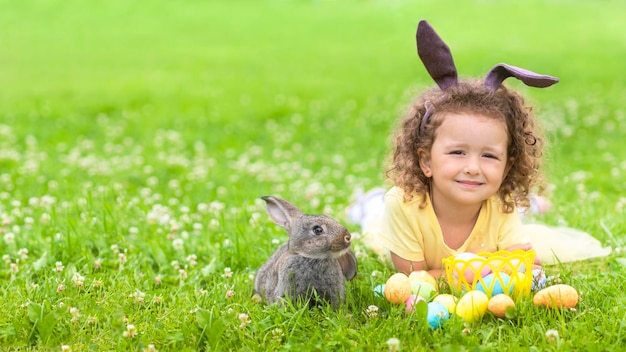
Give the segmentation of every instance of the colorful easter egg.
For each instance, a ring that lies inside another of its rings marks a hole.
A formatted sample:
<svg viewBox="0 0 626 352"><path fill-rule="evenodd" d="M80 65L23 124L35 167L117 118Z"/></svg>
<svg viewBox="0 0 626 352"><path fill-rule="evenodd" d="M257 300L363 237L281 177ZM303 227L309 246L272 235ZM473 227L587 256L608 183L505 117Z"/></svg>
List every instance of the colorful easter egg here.
<svg viewBox="0 0 626 352"><path fill-rule="evenodd" d="M572 308L576 306L580 298L576 289L571 286L564 284L559 284L547 287L546 287L535 293L533 299L533 303L538 306L542 306L558 308Z"/></svg>
<svg viewBox="0 0 626 352"><path fill-rule="evenodd" d="M456 305L455 314L462 318L464 320L469 323L479 320L483 317L487 310L488 302L489 300L487 296L484 292L476 290L472 290L463 295L459 300Z"/></svg>
<svg viewBox="0 0 626 352"><path fill-rule="evenodd" d="M427 301L421 296L419 296L414 294L410 294L408 298L405 301L406 311L411 313L414 309L414 307L418 302L423 301Z"/></svg>
<svg viewBox="0 0 626 352"><path fill-rule="evenodd" d="M418 281L430 283L436 290L438 288L438 284L436 279L427 271L423 270L419 271L414 271L409 274L409 278L411 282Z"/></svg>
<svg viewBox="0 0 626 352"><path fill-rule="evenodd" d="M418 295L422 297L426 300L428 301L436 292L436 291L435 287L431 284L427 282L417 281L412 281L411 284L411 293L414 294Z"/></svg>
<svg viewBox="0 0 626 352"><path fill-rule="evenodd" d="M454 296L450 294L439 294L433 298L433 302L438 302L443 304L447 308L449 313L451 314L455 312L456 306L458 299Z"/></svg>
<svg viewBox="0 0 626 352"><path fill-rule="evenodd" d="M541 269L533 269L532 272L533 276L532 281L532 285L531 289L534 291L542 289L546 286L547 280L544 271Z"/></svg>
<svg viewBox="0 0 626 352"><path fill-rule="evenodd" d="M411 293L411 283L407 276L403 273L395 273L388 279L385 285L384 289L384 293L386 300L394 304L399 304L404 303Z"/></svg>
<svg viewBox="0 0 626 352"><path fill-rule="evenodd" d="M380 285L376 285L373 290L374 292L374 296L377 297L384 298L385 296L384 292L385 286L385 284L378 284Z"/></svg>
<svg viewBox="0 0 626 352"><path fill-rule="evenodd" d="M435 329L443 325L443 322L449 318L449 312L446 306L439 302L433 302L428 303L427 321L431 329Z"/></svg>
<svg viewBox="0 0 626 352"><path fill-rule="evenodd" d="M495 316L502 319L506 318L506 309L509 307L515 307L515 303L511 297L507 295L503 294L497 294L490 299L488 303L488 310Z"/></svg>
<svg viewBox="0 0 626 352"><path fill-rule="evenodd" d="M476 285L476 289L481 291L485 293L489 296L493 296L504 293L508 295L513 291L513 283L510 279L509 275L502 273L497 274L491 273L482 278L482 282L480 279Z"/></svg>

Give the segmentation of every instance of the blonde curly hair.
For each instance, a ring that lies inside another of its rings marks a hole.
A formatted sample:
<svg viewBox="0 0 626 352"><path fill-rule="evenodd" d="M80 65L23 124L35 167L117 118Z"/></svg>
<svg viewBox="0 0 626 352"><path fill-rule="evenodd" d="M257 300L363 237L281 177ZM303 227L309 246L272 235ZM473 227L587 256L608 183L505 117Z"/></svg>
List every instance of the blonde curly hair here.
<svg viewBox="0 0 626 352"><path fill-rule="evenodd" d="M544 189L544 182L540 170L544 140L539 134L538 127L532 112L532 108L526 105L522 96L518 93L508 89L503 85L495 90L486 87L481 80L466 80L444 90L434 88L425 92L412 103L408 112L400 122L392 141L394 150L392 156L391 165L386 172L387 178L404 191L404 200L408 201L418 194L422 196L422 207L426 205L426 198L429 192L431 179L422 172L419 161L418 150L430 151L436 137L436 132L445 117L446 113L468 113L477 114L505 121L508 134L507 167L509 169L497 193L502 203L502 211L506 213L513 212L516 205L529 206L529 191L540 192ZM423 121L423 117L426 112L426 104L432 116Z"/></svg>

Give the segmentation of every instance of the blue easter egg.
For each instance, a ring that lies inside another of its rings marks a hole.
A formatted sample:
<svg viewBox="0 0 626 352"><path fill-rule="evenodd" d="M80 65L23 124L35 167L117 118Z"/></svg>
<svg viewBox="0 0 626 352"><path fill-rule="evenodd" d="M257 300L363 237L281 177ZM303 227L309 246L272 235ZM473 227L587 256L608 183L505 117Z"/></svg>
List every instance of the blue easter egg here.
<svg viewBox="0 0 626 352"><path fill-rule="evenodd" d="M374 296L376 297L385 298L384 292L385 286L385 284L380 284L376 286L375 286L373 290L374 292Z"/></svg>
<svg viewBox="0 0 626 352"><path fill-rule="evenodd" d="M443 325L443 322L449 318L449 312L445 305L439 302L429 302L428 305L427 321L431 329L435 329Z"/></svg>
<svg viewBox="0 0 626 352"><path fill-rule="evenodd" d="M483 282L479 281L476 286L476 289L481 291L491 296L504 293L510 295L514 286L511 284L510 276L505 273L500 272L499 275L500 279L498 279L494 273L487 275L483 278ZM505 292L506 286L508 289L506 293ZM489 292L489 288L491 288L491 292Z"/></svg>
<svg viewBox="0 0 626 352"><path fill-rule="evenodd" d="M533 269L532 272L533 276L531 289L534 291L539 290L545 287L546 285L547 280L545 274L542 269Z"/></svg>

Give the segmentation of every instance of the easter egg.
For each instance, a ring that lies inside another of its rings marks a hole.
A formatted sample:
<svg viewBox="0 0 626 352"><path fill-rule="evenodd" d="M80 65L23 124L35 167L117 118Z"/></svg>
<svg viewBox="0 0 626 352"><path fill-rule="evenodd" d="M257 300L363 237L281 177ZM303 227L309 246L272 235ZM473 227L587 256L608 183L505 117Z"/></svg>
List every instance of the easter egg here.
<svg viewBox="0 0 626 352"><path fill-rule="evenodd" d="M374 296L377 297L384 298L385 296L384 292L385 284L378 284L380 285L376 285L373 290L374 292Z"/></svg>
<svg viewBox="0 0 626 352"><path fill-rule="evenodd" d="M449 319L449 312L446 306L441 303L437 302L430 302L428 304L427 321L431 329L435 329L441 326L445 320Z"/></svg>
<svg viewBox="0 0 626 352"><path fill-rule="evenodd" d="M384 287L384 293L386 300L394 304L399 304L404 303L411 293L411 284L408 276L403 273L396 273L391 276L387 281Z"/></svg>
<svg viewBox="0 0 626 352"><path fill-rule="evenodd" d="M533 298L533 303L538 306L542 306L560 308L572 308L576 306L579 300L579 295L574 287L564 284L559 284L546 287L536 292Z"/></svg>
<svg viewBox="0 0 626 352"><path fill-rule="evenodd" d="M489 296L493 296L504 293L509 294L512 292L513 287L513 283L510 279L509 275L502 273L497 274L491 273L482 278L482 281L479 280L475 288L485 293Z"/></svg>
<svg viewBox="0 0 626 352"><path fill-rule="evenodd" d="M532 280L532 285L531 289L534 291L542 289L546 286L547 280L545 274L542 269L533 269L532 272L533 277Z"/></svg>
<svg viewBox="0 0 626 352"><path fill-rule="evenodd" d="M456 305L455 314L462 318L464 320L469 323L479 320L483 317L487 310L488 302L489 300L487 296L484 292L476 290L472 290L463 295L459 300Z"/></svg>
<svg viewBox="0 0 626 352"><path fill-rule="evenodd" d="M476 272L482 277L483 277L491 272L491 268L489 266L483 266L483 261L479 259L484 259L484 257L481 257L473 253L465 252L466 253L461 253L455 256L455 260L459 260L462 262L457 262L456 267L454 274L462 273L466 281L470 285L472 285L475 279ZM482 265L484 268L480 269Z"/></svg>
<svg viewBox="0 0 626 352"><path fill-rule="evenodd" d="M457 302L457 298L454 296L450 294L439 294L433 298L433 302L438 302L444 305L449 310L447 311L454 314L456 306Z"/></svg>
<svg viewBox="0 0 626 352"><path fill-rule="evenodd" d="M493 315L499 318L504 319L506 316L506 309L509 307L515 307L515 303L511 297L507 295L503 294L494 295L489 301L487 308Z"/></svg>
<svg viewBox="0 0 626 352"><path fill-rule="evenodd" d="M413 282L418 281L430 283L436 290L438 286L437 280L427 271L423 270L420 271L414 271L409 274L409 279Z"/></svg>
<svg viewBox="0 0 626 352"><path fill-rule="evenodd" d="M408 298L405 300L406 310L408 312L412 312L416 304L421 301L427 301L422 297L414 294L410 294Z"/></svg>
<svg viewBox="0 0 626 352"><path fill-rule="evenodd" d="M427 300L429 300L436 292L436 291L435 287L431 284L427 282L417 281L412 281L411 284L411 293L422 297Z"/></svg>

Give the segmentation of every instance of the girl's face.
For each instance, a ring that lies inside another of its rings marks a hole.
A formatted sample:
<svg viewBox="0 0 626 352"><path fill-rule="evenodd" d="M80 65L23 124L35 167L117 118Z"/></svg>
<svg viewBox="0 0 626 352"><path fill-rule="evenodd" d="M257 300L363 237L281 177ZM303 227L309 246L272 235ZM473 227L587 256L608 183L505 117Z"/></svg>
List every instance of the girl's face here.
<svg viewBox="0 0 626 352"><path fill-rule="evenodd" d="M449 113L444 116L441 125L437 128L434 141L430 151L419 150L420 166L425 175L431 179L433 204L438 208L449 207L479 206L485 200L496 194L507 172L507 154L508 136L505 123L500 120L481 115L460 113L461 114Z"/></svg>

